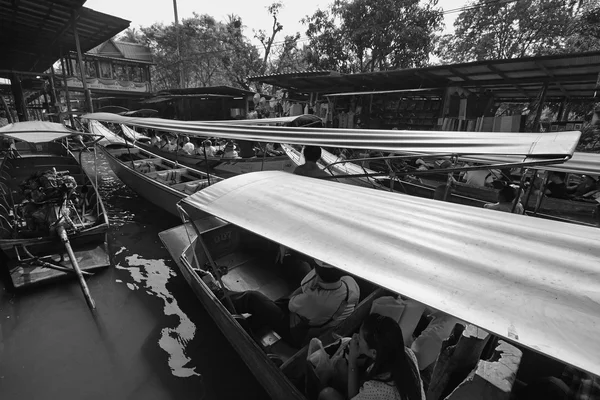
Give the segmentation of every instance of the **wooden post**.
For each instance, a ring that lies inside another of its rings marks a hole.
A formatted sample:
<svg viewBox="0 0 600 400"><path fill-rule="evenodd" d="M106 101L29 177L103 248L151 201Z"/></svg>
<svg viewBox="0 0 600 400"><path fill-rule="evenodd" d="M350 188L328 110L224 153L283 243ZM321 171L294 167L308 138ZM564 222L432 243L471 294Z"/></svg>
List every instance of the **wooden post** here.
<svg viewBox="0 0 600 400"><path fill-rule="evenodd" d="M65 99L67 103L67 110L71 125L73 127L75 126L71 106L70 95L67 80L67 75L66 77L67 72L65 69L65 64L64 59L62 56L62 49L61 51L61 59L60 57L61 66L63 74L63 82L65 93Z"/></svg>
<svg viewBox="0 0 600 400"><path fill-rule="evenodd" d="M536 113L534 120L531 127L532 132L539 132L539 123L546 97L548 85L547 81L542 88L542 90L538 101Z"/></svg>
<svg viewBox="0 0 600 400"><path fill-rule="evenodd" d="M75 39L78 60L82 83L85 97L86 111L94 112L93 107L91 96L91 92L88 90L87 83L85 76L85 72L78 33L77 26L77 21L75 17L75 13L73 11L72 15L73 27L73 32Z"/></svg>
<svg viewBox="0 0 600 400"><path fill-rule="evenodd" d="M481 360L473 371L468 376L445 400L474 400L478 399L495 400L509 400L520 364L522 356L522 352L514 346L504 341L500 340L491 359L487 361Z"/></svg>
<svg viewBox="0 0 600 400"><path fill-rule="evenodd" d="M454 334L447 340L443 344L431 377L430 385L427 391L427 400L439 400L452 391L452 389L466 377L478 363L482 352L490 336L487 332L473 325L468 325L460 335Z"/></svg>
<svg viewBox="0 0 600 400"><path fill-rule="evenodd" d="M14 99L15 107L19 121L28 121L27 109L22 89L19 74L13 73L10 78L11 82L11 87Z"/></svg>
<svg viewBox="0 0 600 400"><path fill-rule="evenodd" d="M51 66L51 73L49 77L50 87L50 95L52 106L50 109L58 113L58 102L56 92L55 81L54 83L55 73L54 68L55 67ZM57 118L58 120L58 115ZM61 121L56 121L59 122Z"/></svg>

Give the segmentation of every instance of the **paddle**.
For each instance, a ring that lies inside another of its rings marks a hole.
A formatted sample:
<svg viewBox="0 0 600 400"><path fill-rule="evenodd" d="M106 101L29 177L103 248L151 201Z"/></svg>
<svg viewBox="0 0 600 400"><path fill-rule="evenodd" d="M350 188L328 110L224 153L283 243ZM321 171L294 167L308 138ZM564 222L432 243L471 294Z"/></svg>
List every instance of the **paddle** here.
<svg viewBox="0 0 600 400"><path fill-rule="evenodd" d="M75 255L71 247L66 229L62 224L57 227L57 232L69 256L73 269L77 276L83 293L87 303L91 310L95 310L95 303L91 295L75 256Z"/></svg>

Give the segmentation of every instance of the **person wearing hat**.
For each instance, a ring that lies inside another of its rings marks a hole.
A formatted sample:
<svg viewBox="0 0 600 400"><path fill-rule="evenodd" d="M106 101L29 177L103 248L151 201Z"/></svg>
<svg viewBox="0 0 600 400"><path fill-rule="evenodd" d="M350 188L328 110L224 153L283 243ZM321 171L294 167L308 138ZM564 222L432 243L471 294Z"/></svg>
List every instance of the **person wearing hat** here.
<svg viewBox="0 0 600 400"><path fill-rule="evenodd" d="M355 280L344 272L327 263L314 259L313 264L314 268L303 279L299 288L292 293L288 299L273 301L259 291L249 291L238 293L232 293L230 297L238 314L245 313L252 313L251 327L255 329L268 325L292 345L301 346L313 337L317 336L325 329L336 326L353 312L360 299L360 289Z"/></svg>
<svg viewBox="0 0 600 400"><path fill-rule="evenodd" d="M228 142L225 147L224 150L223 158L240 158L237 151L235 149L234 143L232 142Z"/></svg>
<svg viewBox="0 0 600 400"><path fill-rule="evenodd" d="M305 163L295 168L292 174L317 178L326 178L330 176L319 167L317 163L321 157L322 149L318 146L305 146L303 150L303 154L305 159Z"/></svg>

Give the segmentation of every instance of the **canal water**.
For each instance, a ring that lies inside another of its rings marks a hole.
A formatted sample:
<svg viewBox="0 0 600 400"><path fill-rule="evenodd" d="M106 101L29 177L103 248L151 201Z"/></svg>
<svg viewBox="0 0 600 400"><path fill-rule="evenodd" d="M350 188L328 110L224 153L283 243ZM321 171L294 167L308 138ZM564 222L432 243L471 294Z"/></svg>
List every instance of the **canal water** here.
<svg viewBox="0 0 600 400"><path fill-rule="evenodd" d="M109 245L113 266L86 280L98 308L94 314L90 313L76 280L66 281L31 290L12 292L0 281L0 400L37 399L83 400L168 399L268 399L267 395L223 336L190 289L157 236L159 232L180 224L179 220L144 200L119 181L99 154L98 158L99 186L110 220ZM94 172L92 156L86 153L82 159L91 176Z"/></svg>

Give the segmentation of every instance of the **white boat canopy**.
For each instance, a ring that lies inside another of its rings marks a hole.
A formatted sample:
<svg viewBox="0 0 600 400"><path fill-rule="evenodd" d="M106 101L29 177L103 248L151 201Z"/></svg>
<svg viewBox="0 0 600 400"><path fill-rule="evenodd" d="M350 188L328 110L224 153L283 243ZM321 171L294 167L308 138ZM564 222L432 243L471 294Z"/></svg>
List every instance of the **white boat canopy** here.
<svg viewBox="0 0 600 400"><path fill-rule="evenodd" d="M594 175L596 176L600 175L600 154L594 153L575 152L571 159L562 164L541 166L531 168L537 168L543 170L580 174ZM471 157L463 158L464 160L488 164L501 163L518 163L522 161L523 158L506 156L484 157Z"/></svg>
<svg viewBox="0 0 600 400"><path fill-rule="evenodd" d="M429 131L370 130L351 129L313 128L270 126L242 125L234 121L183 121L154 118L132 118L106 113L85 114L82 118L166 131L193 136L215 136L220 138L304 145L312 145L356 149L368 149L389 152L418 152L466 155L520 155L525 157L546 158L554 158L571 157L581 135L580 131L543 133L469 132Z"/></svg>
<svg viewBox="0 0 600 400"><path fill-rule="evenodd" d="M116 145L121 145L126 146L128 145L127 141L110 130L100 123L94 120L90 120L89 123L90 132L97 135L104 137L104 139L102 139L97 143L103 146Z"/></svg>
<svg viewBox="0 0 600 400"><path fill-rule="evenodd" d="M16 140L31 143L45 143L77 135L86 135L86 134L70 130L62 124L43 121L26 121L22 122L12 123L0 128L0 137L7 137Z"/></svg>
<svg viewBox="0 0 600 400"><path fill-rule="evenodd" d="M593 228L408 196L298 176L282 172L269 171L244 174L222 181L182 200L181 205L193 217L196 208L312 257L319 259L390 290L407 296L525 346L600 376L600 229Z"/></svg>

